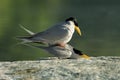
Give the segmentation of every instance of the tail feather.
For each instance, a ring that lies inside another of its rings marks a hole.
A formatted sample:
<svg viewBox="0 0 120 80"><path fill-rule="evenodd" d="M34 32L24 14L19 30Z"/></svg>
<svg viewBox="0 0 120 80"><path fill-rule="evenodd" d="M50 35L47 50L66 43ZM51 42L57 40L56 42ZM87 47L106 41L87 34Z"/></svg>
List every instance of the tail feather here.
<svg viewBox="0 0 120 80"><path fill-rule="evenodd" d="M18 44L23 44L32 42L32 41L29 36L25 37L17 37L17 38L23 41L22 42ZM25 28L23 25L19 24L20 28L22 29L32 36L32 35L36 34L35 33Z"/></svg>
<svg viewBox="0 0 120 80"><path fill-rule="evenodd" d="M47 44L48 46L48 43L43 40L36 41L32 39L30 38L32 37L27 36L29 37L16 37L21 40L23 41L19 44L32 43L30 42L34 43L43 44L43 45Z"/></svg>
<svg viewBox="0 0 120 80"><path fill-rule="evenodd" d="M19 24L20 28L21 28L29 34L32 35L36 34L35 33L25 28L23 25Z"/></svg>
<svg viewBox="0 0 120 80"><path fill-rule="evenodd" d="M21 37L15 37L21 40L24 40L19 44L30 43L31 42L43 44L47 44L44 39L39 40L41 41L37 41L30 39L32 38L31 35L32 37L35 33L25 28L23 25L19 24L20 28L27 32L30 36L25 37L27 36L23 37L25 36Z"/></svg>
<svg viewBox="0 0 120 80"><path fill-rule="evenodd" d="M32 39L31 41L29 37L15 37L21 40L23 41L21 42L19 43L22 44L33 42L32 41Z"/></svg>

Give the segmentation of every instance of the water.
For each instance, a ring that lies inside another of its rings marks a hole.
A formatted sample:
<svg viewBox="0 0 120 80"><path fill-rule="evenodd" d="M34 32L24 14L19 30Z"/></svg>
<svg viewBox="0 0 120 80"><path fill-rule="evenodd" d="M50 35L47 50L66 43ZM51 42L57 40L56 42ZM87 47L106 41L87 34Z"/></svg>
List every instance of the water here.
<svg viewBox="0 0 120 80"><path fill-rule="evenodd" d="M54 0L48 1L40 0L36 1L32 0L13 0L9 1L7 0L3 0L5 1L1 1L0 6L0 60L14 60L33 59L37 59L42 56L51 56L44 51L40 49L32 48L26 46L20 45L16 45L19 41L14 37L18 36L27 35L24 31L19 28L19 24L23 24L27 28L35 32L37 32L42 31L55 24L65 20L67 18L71 16L72 16L76 17L83 34L80 38L76 33L75 33L73 38L70 43L71 44L78 49L82 50L85 53L91 56L119 56L120 50L120 21L120 1L118 0L117 0L113 2L109 0L103 1L104 0L97 1L99 0L94 1L94 0L89 1L85 0L68 1L62 0Z"/></svg>

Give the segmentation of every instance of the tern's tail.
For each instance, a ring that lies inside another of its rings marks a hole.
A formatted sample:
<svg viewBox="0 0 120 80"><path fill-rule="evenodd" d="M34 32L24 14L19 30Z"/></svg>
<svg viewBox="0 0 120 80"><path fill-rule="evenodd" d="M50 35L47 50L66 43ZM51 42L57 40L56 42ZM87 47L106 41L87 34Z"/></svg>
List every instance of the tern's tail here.
<svg viewBox="0 0 120 80"><path fill-rule="evenodd" d="M16 37L21 40L23 41L21 42L19 43L22 44L23 44L32 42L33 41L28 38L30 37Z"/></svg>
<svg viewBox="0 0 120 80"><path fill-rule="evenodd" d="M33 41L29 38L31 37L16 37L21 40L23 41L20 43L19 44L29 43ZM28 34L32 36L32 35L36 34L35 33L25 28L23 25L19 24L20 28L27 32Z"/></svg>
<svg viewBox="0 0 120 80"><path fill-rule="evenodd" d="M27 32L28 34L32 35L36 34L35 33L25 28L23 25L19 24L20 28Z"/></svg>
<svg viewBox="0 0 120 80"><path fill-rule="evenodd" d="M46 41L42 39L40 40L35 40L31 38L33 37L30 36L26 36L28 37L16 37L21 40L23 41L19 44L31 43L35 43L42 44L44 45L49 43L45 42Z"/></svg>

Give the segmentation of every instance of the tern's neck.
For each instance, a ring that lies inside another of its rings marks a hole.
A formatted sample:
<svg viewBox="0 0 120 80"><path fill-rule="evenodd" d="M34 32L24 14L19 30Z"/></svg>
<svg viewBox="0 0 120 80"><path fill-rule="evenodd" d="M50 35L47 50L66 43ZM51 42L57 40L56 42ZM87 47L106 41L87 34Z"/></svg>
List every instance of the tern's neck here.
<svg viewBox="0 0 120 80"><path fill-rule="evenodd" d="M73 34L74 33L75 27L74 22L70 21L68 21L67 24L68 25L67 28L69 28L70 32L71 30Z"/></svg>

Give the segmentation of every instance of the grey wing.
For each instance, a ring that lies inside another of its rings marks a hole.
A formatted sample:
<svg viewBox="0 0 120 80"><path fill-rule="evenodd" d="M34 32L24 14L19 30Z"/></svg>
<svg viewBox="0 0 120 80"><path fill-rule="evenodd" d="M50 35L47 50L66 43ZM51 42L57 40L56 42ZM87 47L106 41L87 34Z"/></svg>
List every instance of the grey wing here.
<svg viewBox="0 0 120 80"><path fill-rule="evenodd" d="M55 47L50 47L46 49L48 52L58 57L62 57L67 58L71 56L72 52L64 48L57 46Z"/></svg>
<svg viewBox="0 0 120 80"><path fill-rule="evenodd" d="M63 28L65 26L57 26L53 27L47 30L36 34L32 36L32 39L36 41L44 40L47 41L55 41L63 38L63 37L68 35L67 29Z"/></svg>

